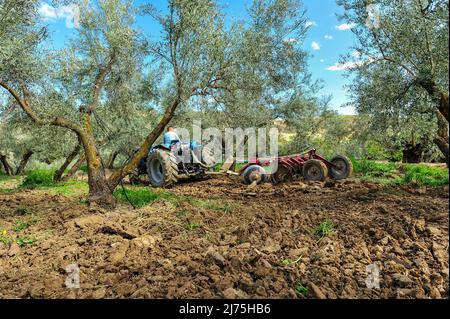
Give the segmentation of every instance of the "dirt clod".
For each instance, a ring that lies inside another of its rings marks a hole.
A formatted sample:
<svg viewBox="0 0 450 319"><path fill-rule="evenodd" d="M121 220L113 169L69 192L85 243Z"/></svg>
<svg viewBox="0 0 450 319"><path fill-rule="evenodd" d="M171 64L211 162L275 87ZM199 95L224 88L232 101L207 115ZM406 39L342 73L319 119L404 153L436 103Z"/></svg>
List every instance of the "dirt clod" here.
<svg viewBox="0 0 450 319"><path fill-rule="evenodd" d="M448 187L428 187L418 194L405 188L390 188L387 192L383 186L353 180L338 182L333 187L317 183L296 182L277 185L262 184L248 192L247 186L232 178L224 179L217 178L203 181L182 183L169 190L176 201L161 199L135 211L128 205L120 203L115 210L103 211L74 203L74 198L68 195L48 196L44 190L37 189L0 195L1 224L9 236L16 236L20 243L0 243L0 298L302 298L448 298L449 259L448 250L449 220ZM24 210L31 211L38 221L20 232L11 231L17 220L25 219ZM81 289L69 289L65 284L68 274L67 269L79 269ZM333 221L333 232L319 239L315 229L325 221ZM380 288L367 289L367 277L380 273ZM300 283L310 292L301 295Z"/></svg>

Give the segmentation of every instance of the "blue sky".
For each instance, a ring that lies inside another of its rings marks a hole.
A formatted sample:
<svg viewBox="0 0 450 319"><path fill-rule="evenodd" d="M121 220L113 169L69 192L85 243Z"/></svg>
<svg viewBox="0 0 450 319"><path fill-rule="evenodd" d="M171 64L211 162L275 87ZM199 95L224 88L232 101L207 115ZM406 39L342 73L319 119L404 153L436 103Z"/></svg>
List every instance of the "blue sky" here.
<svg viewBox="0 0 450 319"><path fill-rule="evenodd" d="M321 79L324 83L324 90L320 93L333 96L331 103L332 107L342 114L354 114L354 108L341 106L347 102L347 95L343 86L350 80L343 76L348 65L339 64L340 55L350 52L354 39L350 26L345 24L336 17L336 13L341 13L342 9L336 5L335 0L303 0L311 26L310 26L307 38L304 44L306 50L312 54L309 64L309 68L315 79ZM62 47L70 35L75 31L71 17L71 10L64 7L56 8L52 7L44 1L40 11L49 26L51 34L51 40L55 48ZM218 0L224 5L227 16L237 19L246 19L246 7L252 0ZM152 33L159 34L155 31L156 25L149 25L149 20L138 19L137 24L144 29L152 29ZM161 9L165 8L165 1L152 0L151 2ZM144 0L137 0L138 4Z"/></svg>

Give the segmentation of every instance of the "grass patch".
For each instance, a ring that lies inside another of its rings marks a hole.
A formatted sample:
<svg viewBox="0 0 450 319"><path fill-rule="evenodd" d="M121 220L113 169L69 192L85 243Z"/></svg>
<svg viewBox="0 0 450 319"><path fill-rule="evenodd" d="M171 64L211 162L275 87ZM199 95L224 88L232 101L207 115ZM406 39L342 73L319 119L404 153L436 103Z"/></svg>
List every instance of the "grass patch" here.
<svg viewBox="0 0 450 319"><path fill-rule="evenodd" d="M87 165L83 165L78 169L81 171L85 173L88 173L88 169Z"/></svg>
<svg viewBox="0 0 450 319"><path fill-rule="evenodd" d="M37 219L33 217L33 218L24 221L22 220L16 220L15 224L12 229L15 232L19 232L28 228L37 222Z"/></svg>
<svg viewBox="0 0 450 319"><path fill-rule="evenodd" d="M403 167L405 174L402 180L403 184L415 184L423 186L440 186L449 184L449 172L447 168L429 166L425 165L417 164L419 165L404 165Z"/></svg>
<svg viewBox="0 0 450 319"><path fill-rule="evenodd" d="M32 170L27 172L24 180L22 183L21 187L27 188L46 187L50 187L55 186L55 184L53 180L54 172L56 172L52 170L39 169L35 170Z"/></svg>
<svg viewBox="0 0 450 319"><path fill-rule="evenodd" d="M34 244L37 240L38 239L34 236L26 236L22 237L17 237L15 238L15 242L20 246L30 245Z"/></svg>
<svg viewBox="0 0 450 319"><path fill-rule="evenodd" d="M353 167L355 173L366 175L379 175L383 174L392 173L397 170L397 164L390 162L377 162L364 159L360 160L352 159Z"/></svg>
<svg viewBox="0 0 450 319"><path fill-rule="evenodd" d="M328 220L324 220L315 230L315 234L320 238L319 240L323 239L324 237L328 236L332 233L334 229L334 225L332 221Z"/></svg>
<svg viewBox="0 0 450 319"><path fill-rule="evenodd" d="M14 189L1 189L0 187L0 194L11 194L16 192L18 190Z"/></svg>
<svg viewBox="0 0 450 319"><path fill-rule="evenodd" d="M309 291L308 287L304 286L302 283L298 283L295 288L296 293L301 296L306 297L309 295Z"/></svg>
<svg viewBox="0 0 450 319"><path fill-rule="evenodd" d="M3 181L10 179L11 177L2 172L0 172L0 182Z"/></svg>
<svg viewBox="0 0 450 319"><path fill-rule="evenodd" d="M202 225L198 223L194 222L187 222L184 226L184 228L191 231L201 227Z"/></svg>
<svg viewBox="0 0 450 319"><path fill-rule="evenodd" d="M152 189L148 187L142 188L132 188L126 187L123 189L122 187L118 187L114 192L115 198L120 202L127 203L131 202L134 206L140 208L146 206L151 203L155 201L160 199L164 199L170 202L175 205L177 204L179 199L173 194L164 190Z"/></svg>
<svg viewBox="0 0 450 319"><path fill-rule="evenodd" d="M119 187L114 192L115 197L118 201L128 203L129 200L133 206L141 208L155 201L160 198L160 195L155 192L153 192L149 189L131 189L127 188L123 189Z"/></svg>
<svg viewBox="0 0 450 319"><path fill-rule="evenodd" d="M39 170L32 170L27 172L24 180L20 186L20 188L39 189L44 189L49 190L51 194L66 195L74 195L85 194L88 190L88 186L87 182L74 179L68 181L56 183L53 180L54 170L37 169Z"/></svg>
<svg viewBox="0 0 450 319"><path fill-rule="evenodd" d="M52 186L48 187L41 187L44 188L48 188L51 194L52 193L62 195L74 195L87 194L88 190L88 186L87 182L83 181L75 180L69 180L71 181L57 183Z"/></svg>
<svg viewBox="0 0 450 319"><path fill-rule="evenodd" d="M14 224L10 230L4 229L0 230L0 242L6 245L10 245L15 242L17 245L21 246L30 245L34 244L37 240L36 236L21 235L17 234L25 230L36 223L37 223L37 219L34 216L26 220L16 220Z"/></svg>
<svg viewBox="0 0 450 319"><path fill-rule="evenodd" d="M230 213L234 211L237 208L236 204L231 203L223 200L224 199L202 199L190 197L183 198L194 206L201 208L218 212Z"/></svg>
<svg viewBox="0 0 450 319"><path fill-rule="evenodd" d="M37 240L38 239L34 236L17 236L0 235L0 243L2 243L6 245L11 245L14 241L17 245L21 246L30 245L34 244Z"/></svg>
<svg viewBox="0 0 450 319"><path fill-rule="evenodd" d="M407 164L387 162L379 162L367 160L360 160L352 159L355 173L359 174L362 181L372 182L385 185L403 185L412 184L422 186L437 186L448 185L449 181L449 172L448 168L423 164Z"/></svg>

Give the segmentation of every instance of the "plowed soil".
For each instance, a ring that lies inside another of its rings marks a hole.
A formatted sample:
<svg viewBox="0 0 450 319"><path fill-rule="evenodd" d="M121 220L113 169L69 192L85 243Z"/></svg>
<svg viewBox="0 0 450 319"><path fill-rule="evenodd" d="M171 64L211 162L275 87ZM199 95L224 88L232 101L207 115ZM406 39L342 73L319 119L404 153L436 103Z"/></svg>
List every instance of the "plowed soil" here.
<svg viewBox="0 0 450 319"><path fill-rule="evenodd" d="M0 194L0 229L12 229L17 220L34 220L27 228L16 232L21 235L36 238L32 245L0 244L0 298L448 298L449 280L448 228L449 224L449 186L434 188L391 188L353 181L307 185L300 182L275 186L268 184L251 189L231 178L217 179L180 184L170 191L183 200L177 202L161 199L146 207L134 210L129 205L121 204L113 211L87 207L79 198L50 194L44 190L24 190L8 194ZM68 265L79 266L80 288L67 288ZM326 219L335 225L329 235L321 237L315 230ZM370 279L371 269L379 269L379 289Z"/></svg>

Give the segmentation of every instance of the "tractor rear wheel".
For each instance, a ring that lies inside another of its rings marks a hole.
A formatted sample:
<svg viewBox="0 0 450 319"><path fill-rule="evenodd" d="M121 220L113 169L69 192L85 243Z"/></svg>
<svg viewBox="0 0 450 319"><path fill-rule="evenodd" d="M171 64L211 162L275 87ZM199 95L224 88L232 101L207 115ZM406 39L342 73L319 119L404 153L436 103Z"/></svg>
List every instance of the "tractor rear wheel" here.
<svg viewBox="0 0 450 319"><path fill-rule="evenodd" d="M326 165L321 161L319 160L312 159L307 161L303 167L303 176L306 181L325 181L328 174L328 170Z"/></svg>
<svg viewBox="0 0 450 319"><path fill-rule="evenodd" d="M178 166L176 158L172 153L162 150L158 149L151 154L148 158L147 163L147 169L150 182L153 187L170 187L178 182Z"/></svg>
<svg viewBox="0 0 450 319"><path fill-rule="evenodd" d="M346 178L350 177L353 173L353 166L351 160L346 157L341 155L337 155L331 160L331 164L335 165L330 167L330 175L333 179L338 180L346 179Z"/></svg>

